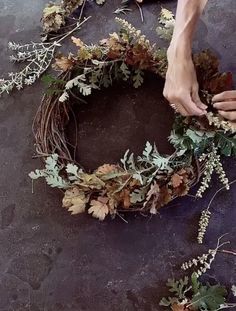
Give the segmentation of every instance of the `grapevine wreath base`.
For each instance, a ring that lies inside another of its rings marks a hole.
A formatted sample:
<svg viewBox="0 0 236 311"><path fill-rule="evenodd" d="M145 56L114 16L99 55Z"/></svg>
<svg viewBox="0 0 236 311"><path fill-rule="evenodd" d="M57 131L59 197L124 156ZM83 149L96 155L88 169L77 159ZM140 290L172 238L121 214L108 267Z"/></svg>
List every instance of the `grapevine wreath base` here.
<svg viewBox="0 0 236 311"><path fill-rule="evenodd" d="M218 174L222 183L228 188L228 180L224 172L220 159L221 155L230 156L236 154L236 140L234 124L221 118L211 105L211 99L213 95L226 90L232 89L232 75L228 73L220 73L218 69L219 64L217 59L210 51L205 51L193 56L201 92L201 100L210 107L207 116L201 117L182 117L177 114L169 140L176 150L172 155L160 155L156 147L147 142L142 155L135 157L133 153L127 151L119 164L105 164L99 167L93 172L86 172L73 160L70 150L70 146L64 131L70 121L75 103L82 105L92 92L99 89L108 87L116 82L132 83L136 89L143 83L145 72L151 72L164 78L167 65L165 49L159 49L150 44L149 40L127 22L118 18L117 20L121 27L120 32L111 34L109 38L101 41L98 45L85 45L80 39L71 37L78 49L77 55L60 55L56 60L55 67L61 70L59 77L55 78L50 76L44 77L50 84L49 88L43 99L34 122L34 128L37 154L45 158L45 169L38 170L29 174L32 179L44 177L49 185L64 190L63 206L73 214L78 214L86 211L102 221L109 214L113 216L120 212L132 211L149 212L155 215L159 209L177 197L186 195L192 186L197 183L202 175L202 182L197 194L200 198L209 184L214 170Z"/></svg>

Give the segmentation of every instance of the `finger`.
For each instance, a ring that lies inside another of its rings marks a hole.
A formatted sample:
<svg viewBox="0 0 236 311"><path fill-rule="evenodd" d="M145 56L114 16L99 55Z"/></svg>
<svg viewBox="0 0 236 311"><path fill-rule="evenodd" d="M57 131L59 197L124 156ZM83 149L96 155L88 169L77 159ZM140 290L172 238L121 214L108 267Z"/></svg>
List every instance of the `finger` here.
<svg viewBox="0 0 236 311"><path fill-rule="evenodd" d="M171 108L177 113L179 113L184 116L187 116L188 114L186 110L182 107L183 106L178 103L173 104L175 103L170 103Z"/></svg>
<svg viewBox="0 0 236 311"><path fill-rule="evenodd" d="M203 110L197 107L197 106L193 101L190 96L190 94L189 94L185 96L181 102L181 104L188 113L189 115L193 115L200 116L206 114L206 110Z"/></svg>
<svg viewBox="0 0 236 311"><path fill-rule="evenodd" d="M197 107L203 110L206 110L207 109L207 105L203 104L199 96L198 89L194 89L196 90L193 90L192 95L192 99L194 103L195 103Z"/></svg>
<svg viewBox="0 0 236 311"><path fill-rule="evenodd" d="M236 101L226 101L224 102L217 102L213 104L213 107L219 110L229 111L230 110L236 110Z"/></svg>
<svg viewBox="0 0 236 311"><path fill-rule="evenodd" d="M219 113L220 115L224 117L224 118L229 120L231 121L235 121L236 119L236 111L229 111L231 112L221 111L220 109Z"/></svg>
<svg viewBox="0 0 236 311"><path fill-rule="evenodd" d="M177 104L177 107L175 104L176 108L176 112L180 113L182 116L189 116L189 114L185 108L180 104Z"/></svg>
<svg viewBox="0 0 236 311"><path fill-rule="evenodd" d="M226 91L216 95L212 98L213 103L214 102L223 101L228 99L228 100L232 99L232 100L236 99L236 91L234 90L230 90L232 91Z"/></svg>

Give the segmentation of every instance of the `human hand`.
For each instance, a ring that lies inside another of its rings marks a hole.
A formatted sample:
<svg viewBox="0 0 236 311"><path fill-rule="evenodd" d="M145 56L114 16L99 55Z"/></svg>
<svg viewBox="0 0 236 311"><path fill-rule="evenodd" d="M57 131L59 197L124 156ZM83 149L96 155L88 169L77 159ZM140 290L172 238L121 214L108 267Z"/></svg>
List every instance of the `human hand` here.
<svg viewBox="0 0 236 311"><path fill-rule="evenodd" d="M236 90L232 90L230 91L226 91L222 93L215 95L212 100L213 102L213 107L217 109L218 109L218 113L226 119L230 120L231 121L235 121L236 119Z"/></svg>
<svg viewBox="0 0 236 311"><path fill-rule="evenodd" d="M187 51L174 49L170 46L168 50L167 56L168 60L168 68L166 76L166 80L163 94L167 99L170 103L173 108L175 107L178 112L184 116L196 115L199 116L206 114L206 110L207 106L202 103L199 97L198 93L199 89L195 70L191 54L191 50Z"/></svg>

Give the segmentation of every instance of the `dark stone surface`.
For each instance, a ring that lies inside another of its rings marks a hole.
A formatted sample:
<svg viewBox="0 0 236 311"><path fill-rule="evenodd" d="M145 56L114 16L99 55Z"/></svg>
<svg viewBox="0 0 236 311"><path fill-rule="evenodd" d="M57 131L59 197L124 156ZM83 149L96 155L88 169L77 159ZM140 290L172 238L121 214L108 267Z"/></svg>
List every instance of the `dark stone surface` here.
<svg viewBox="0 0 236 311"><path fill-rule="evenodd" d="M61 195L59 191L50 189L42 182L35 183L35 193L31 194L31 182L27 175L33 169L41 165L40 161L30 159L34 151L31 125L44 89L40 82L33 86L10 96L1 98L0 109L0 161L1 165L0 198L0 311L70 311L142 310L146 311L161 310L158 304L160 298L167 293L164 285L168 277L182 275L180 264L185 260L215 245L217 238L222 234L228 232L232 245L232 249L236 249L235 206L235 186L228 192L219 194L212 208L213 216L204 247L196 244L197 223L200 211L205 207L219 185L215 180L205 199L196 202L189 198L176 201L155 217L147 218L137 215L127 216L128 225L119 218L101 223L85 215L73 217L61 208ZM137 92L126 89L122 93L112 90L114 97L111 103L107 94L103 93L96 98L98 105L95 109L94 101L81 112L80 135L81 160L87 166L96 166L103 159L116 161L128 146L139 152L145 140L159 140L160 130L168 134L172 114L162 101L160 94L160 84L152 80L150 87L145 86ZM210 1L199 27L194 49L211 48L218 54L222 61L222 68L236 73L235 56L235 18L236 2L232 0L222 1ZM26 42L39 39L41 11L47 0L0 0L0 67L2 76L16 67L8 63L7 42L11 40ZM79 35L85 42L95 42L116 29L113 11L118 5L119 1L109 0L103 8L96 9L91 3L87 13L93 16L89 23L83 27ZM141 24L137 8L133 5L133 12L126 17L151 38L153 42L156 41L155 29L161 4L148 2L144 8L145 24ZM208 276L213 280L224 282L229 286L236 282L235 271L235 256L219 254ZM229 158L224 164L231 180L235 177L235 160ZM177 3L173 1L163 1L163 5L173 9ZM163 140L160 145L164 152L168 147ZM158 114L164 115L159 125ZM159 100L161 105L157 107Z"/></svg>

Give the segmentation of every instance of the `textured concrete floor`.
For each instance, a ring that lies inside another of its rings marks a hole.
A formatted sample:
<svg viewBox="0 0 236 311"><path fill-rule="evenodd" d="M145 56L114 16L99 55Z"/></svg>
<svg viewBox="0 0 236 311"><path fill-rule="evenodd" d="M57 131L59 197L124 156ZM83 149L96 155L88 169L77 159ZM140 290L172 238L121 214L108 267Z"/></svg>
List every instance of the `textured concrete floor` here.
<svg viewBox="0 0 236 311"><path fill-rule="evenodd" d="M118 311L131 310L162 310L158 305L160 297L166 293L164 283L168 277L181 275L179 267L183 261L215 245L218 236L228 231L232 244L232 248L236 249L235 206L235 186L229 193L221 193L213 205L214 213L206 241L206 245L200 247L195 243L198 217L199 213L206 205L214 191L220 186L216 183L208 192L205 200L195 202L188 198L176 201L175 205L163 209L159 215L150 219L139 216L127 216L128 224L119 219L100 223L88 216L72 217L60 207L60 193L50 189L41 181L35 185L35 195L31 194L31 183L27 176L28 172L41 165L40 161L30 159L34 152L31 125L43 91L43 86L38 82L35 86L1 99L0 104L0 295L0 311L50 311L111 310ZM110 103L106 93L96 99L100 105L95 108L93 104L80 112L80 159L88 167L96 166L101 159L114 160L130 146L137 152L146 139L155 140L164 132L168 134L172 114L167 106L152 107L151 103L162 101L158 93L161 87L156 88L152 80L150 87L146 86L137 93L125 89L122 94L113 89L116 99ZM222 68L236 73L235 53L236 27L235 22L236 0L211 0L199 26L195 49L212 48L222 60ZM15 66L8 63L7 42L13 40L24 42L39 40L41 11L47 0L0 0L0 60L1 76L11 70L15 70ZM80 37L87 42L95 42L116 29L112 12L119 4L118 0L109 0L105 7L96 10L91 4L87 13L94 17L80 32ZM209 274L210 279L223 282L229 285L236 282L235 257L220 254ZM156 40L155 30L160 3L152 2L144 7L145 22L142 26L136 8L127 18L140 28L154 41ZM229 160L225 163L230 179L236 178L235 161ZM160 113L165 116L166 128L157 121ZM173 1L162 2L171 9L177 4ZM169 148L162 142L160 148ZM109 144L110 151L105 147ZM148 113L143 107L148 107Z"/></svg>

